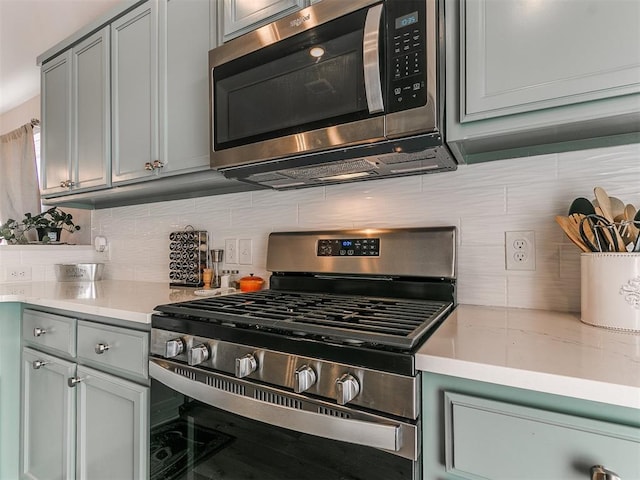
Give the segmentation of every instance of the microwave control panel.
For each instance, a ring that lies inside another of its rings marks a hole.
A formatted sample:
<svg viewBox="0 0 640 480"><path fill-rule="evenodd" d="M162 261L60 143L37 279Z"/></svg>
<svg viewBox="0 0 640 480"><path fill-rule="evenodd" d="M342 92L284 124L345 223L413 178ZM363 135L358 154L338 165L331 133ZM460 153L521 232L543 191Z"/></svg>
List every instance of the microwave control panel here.
<svg viewBox="0 0 640 480"><path fill-rule="evenodd" d="M317 256L323 256L358 257L364 257L379 256L380 252L380 238L361 238L359 239L322 239L318 241L317 248Z"/></svg>
<svg viewBox="0 0 640 480"><path fill-rule="evenodd" d="M425 105L427 100L426 83L426 34L425 30L426 20L426 3L422 1L391 1L386 3L387 33L389 40L388 44L390 63L388 67L388 81L387 102L389 112L396 112Z"/></svg>

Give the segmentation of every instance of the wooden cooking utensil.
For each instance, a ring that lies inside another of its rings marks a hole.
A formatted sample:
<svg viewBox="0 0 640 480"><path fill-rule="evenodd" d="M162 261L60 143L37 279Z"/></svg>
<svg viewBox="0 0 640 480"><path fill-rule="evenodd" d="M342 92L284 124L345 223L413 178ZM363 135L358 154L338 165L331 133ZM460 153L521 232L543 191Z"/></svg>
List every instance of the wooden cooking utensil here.
<svg viewBox="0 0 640 480"><path fill-rule="evenodd" d="M596 207L596 214L599 207L600 207L602 216L609 221L613 223L613 218L611 205L611 201L609 197L604 189L600 187L594 187L594 194L598 203L598 207Z"/></svg>
<svg viewBox="0 0 640 480"><path fill-rule="evenodd" d="M588 252L592 251L585 245L580 236L579 231L576 227L575 221L571 220L567 217L558 215L555 219L570 240L584 252Z"/></svg>

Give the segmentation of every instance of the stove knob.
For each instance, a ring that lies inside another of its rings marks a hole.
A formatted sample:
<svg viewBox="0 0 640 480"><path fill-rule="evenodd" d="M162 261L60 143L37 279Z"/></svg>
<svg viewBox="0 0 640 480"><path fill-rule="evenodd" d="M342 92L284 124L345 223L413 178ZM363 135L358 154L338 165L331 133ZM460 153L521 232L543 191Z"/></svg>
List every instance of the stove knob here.
<svg viewBox="0 0 640 480"><path fill-rule="evenodd" d="M177 356L183 352L185 346L184 342L181 338L178 338L167 341L165 345L165 349L164 358L173 358Z"/></svg>
<svg viewBox="0 0 640 480"><path fill-rule="evenodd" d="M301 393L309 389L316 383L317 377L315 372L312 368L307 365L303 365L295 371L294 386L294 391L297 393Z"/></svg>
<svg viewBox="0 0 640 480"><path fill-rule="evenodd" d="M189 349L188 354L188 365L193 366L198 365L209 359L209 350L205 344L199 344Z"/></svg>
<svg viewBox="0 0 640 480"><path fill-rule="evenodd" d="M236 358L235 367L235 376L238 378L242 378L247 376L256 371L257 367L257 362L253 354L248 354L240 358Z"/></svg>
<svg viewBox="0 0 640 480"><path fill-rule="evenodd" d="M344 374L336 380L337 398L337 403L340 405L345 405L352 400L358 395L360 391L360 387L358 382L356 378L349 374Z"/></svg>

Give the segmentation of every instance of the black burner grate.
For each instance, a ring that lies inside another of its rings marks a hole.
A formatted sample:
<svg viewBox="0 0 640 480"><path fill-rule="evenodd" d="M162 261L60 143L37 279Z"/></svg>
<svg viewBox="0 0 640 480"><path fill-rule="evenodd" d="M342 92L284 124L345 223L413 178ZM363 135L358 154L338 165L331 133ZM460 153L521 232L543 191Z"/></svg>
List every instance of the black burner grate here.
<svg viewBox="0 0 640 480"><path fill-rule="evenodd" d="M450 302L355 296L317 293L265 290L254 292L218 297L210 297L188 302L159 306L158 311L187 318L196 318L208 321L230 322L235 324L256 326L273 330L322 336L331 341L384 345L406 349L414 347L423 335L441 320L454 305Z"/></svg>

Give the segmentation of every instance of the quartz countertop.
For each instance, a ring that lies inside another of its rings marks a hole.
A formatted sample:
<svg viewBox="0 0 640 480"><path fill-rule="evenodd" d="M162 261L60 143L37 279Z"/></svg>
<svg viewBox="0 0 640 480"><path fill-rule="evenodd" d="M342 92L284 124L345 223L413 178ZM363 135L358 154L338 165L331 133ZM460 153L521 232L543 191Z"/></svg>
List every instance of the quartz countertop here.
<svg viewBox="0 0 640 480"><path fill-rule="evenodd" d="M640 334L618 331L587 325L581 322L579 314L563 313L538 310L459 305L416 354L416 365L419 370L497 384L634 408L640 408Z"/></svg>
<svg viewBox="0 0 640 480"><path fill-rule="evenodd" d="M194 295L195 288L170 287L167 283L104 280L95 282L23 282L7 284L0 284L0 302L21 302L39 306L47 307L147 324L151 324L151 316L155 307L164 304L201 298Z"/></svg>
<svg viewBox="0 0 640 480"><path fill-rule="evenodd" d="M640 409L640 334L618 332L581 323L577 314L510 308L459 305L416 353L416 366L419 370L469 379ZM201 298L194 295L195 288L171 287L165 283L104 280L97 282L25 282L0 284L0 302L16 302L148 324L154 309L158 305Z"/></svg>

